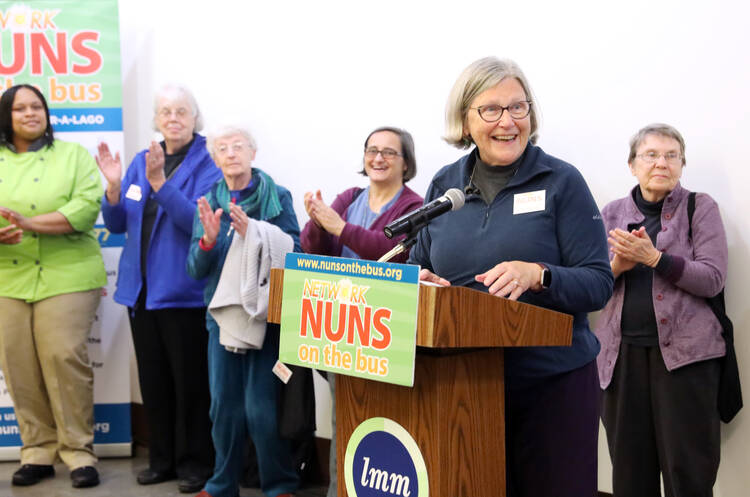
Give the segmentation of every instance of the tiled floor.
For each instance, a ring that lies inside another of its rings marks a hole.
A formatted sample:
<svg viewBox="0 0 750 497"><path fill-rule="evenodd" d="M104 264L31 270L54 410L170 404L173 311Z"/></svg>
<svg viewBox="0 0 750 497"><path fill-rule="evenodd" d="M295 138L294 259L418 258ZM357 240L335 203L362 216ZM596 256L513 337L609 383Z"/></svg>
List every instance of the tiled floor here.
<svg viewBox="0 0 750 497"><path fill-rule="evenodd" d="M19 466L18 462L0 462L0 497L136 497L166 497L187 496L178 492L176 481L165 482L160 484L145 486L138 485L135 480L135 474L147 466L147 455L139 452L135 458L100 459L98 467L102 484L96 487L85 489L75 489L71 487L68 469L61 463L55 464L56 478L46 479L36 485L28 487L22 487L12 486L10 482L13 473ZM297 497L325 497L325 488L317 487L310 487L297 492ZM263 495L258 489L244 489L240 489L240 497L262 497Z"/></svg>

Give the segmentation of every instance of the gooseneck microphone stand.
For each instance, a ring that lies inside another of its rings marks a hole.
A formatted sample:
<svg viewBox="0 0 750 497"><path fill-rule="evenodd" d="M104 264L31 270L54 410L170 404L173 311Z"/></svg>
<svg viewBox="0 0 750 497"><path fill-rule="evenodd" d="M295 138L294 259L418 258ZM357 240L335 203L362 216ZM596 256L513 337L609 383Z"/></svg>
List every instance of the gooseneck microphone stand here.
<svg viewBox="0 0 750 497"><path fill-rule="evenodd" d="M402 253L412 247L416 242L417 238L418 230L412 232L408 234L406 238L392 249L381 257L377 262L387 262L391 259L397 255Z"/></svg>

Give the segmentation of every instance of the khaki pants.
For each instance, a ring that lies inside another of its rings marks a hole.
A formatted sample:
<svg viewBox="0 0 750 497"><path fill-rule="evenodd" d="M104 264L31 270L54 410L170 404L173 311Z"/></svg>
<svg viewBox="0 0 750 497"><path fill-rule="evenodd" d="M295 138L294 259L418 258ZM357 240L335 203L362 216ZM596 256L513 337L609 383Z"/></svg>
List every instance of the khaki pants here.
<svg viewBox="0 0 750 497"><path fill-rule="evenodd" d="M23 445L21 452L21 464L53 464L57 454L70 469L94 465L97 459L93 452L93 371L88 359L87 341L102 291L98 289L59 295L32 303L10 298L0 297L0 363L14 407Z"/></svg>

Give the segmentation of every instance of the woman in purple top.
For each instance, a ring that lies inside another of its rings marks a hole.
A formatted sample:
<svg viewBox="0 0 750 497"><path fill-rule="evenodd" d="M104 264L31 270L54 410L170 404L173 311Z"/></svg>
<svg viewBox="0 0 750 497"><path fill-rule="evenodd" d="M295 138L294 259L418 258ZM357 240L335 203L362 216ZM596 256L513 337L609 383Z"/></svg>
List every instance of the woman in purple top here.
<svg viewBox="0 0 750 497"><path fill-rule="evenodd" d="M383 229L388 223L423 205L423 198L403 184L416 176L416 165L413 138L407 131L392 127L380 127L371 132L365 140L362 174L368 177L370 183L367 188L351 188L338 195L330 207L324 202L320 191L306 193L304 197L305 208L310 218L302 231L300 238L302 248L306 253L362 259L377 260L393 248L406 237L385 238ZM327 497L337 496L335 417L335 408L332 413L333 433L331 446L330 469L331 478ZM391 259L395 262L405 262L408 256L408 250ZM333 403L335 397L334 382L332 375L329 379Z"/></svg>
<svg viewBox="0 0 750 497"><path fill-rule="evenodd" d="M391 127L380 127L369 134L365 142L362 174L369 178L370 185L364 189L356 187L349 189L338 195L330 207L323 201L320 190L306 193L304 199L305 208L310 219L301 233L301 245L305 252L314 254L376 260L398 244L404 237L389 239L384 236L383 229L387 224L408 212L421 206L424 199L403 184L416 176L416 164L413 140L410 134L404 130ZM394 262L404 262L408 255L408 251L394 258Z"/></svg>
<svg viewBox="0 0 750 497"><path fill-rule="evenodd" d="M685 164L685 143L679 132L666 124L652 124L640 130L631 140L628 164L639 184L625 197L610 203L601 212L609 236L611 268L616 279L613 296L601 314L596 332L602 347L597 359L601 386L604 390L602 415L613 465L613 491L617 497L643 497L660 496L660 474L668 496L711 496L719 464L720 433L717 403L720 365L717 359L725 354L722 328L705 299L717 295L724 286L727 269L727 243L717 204L708 194L697 194L691 228L687 210L689 192L678 183Z"/></svg>

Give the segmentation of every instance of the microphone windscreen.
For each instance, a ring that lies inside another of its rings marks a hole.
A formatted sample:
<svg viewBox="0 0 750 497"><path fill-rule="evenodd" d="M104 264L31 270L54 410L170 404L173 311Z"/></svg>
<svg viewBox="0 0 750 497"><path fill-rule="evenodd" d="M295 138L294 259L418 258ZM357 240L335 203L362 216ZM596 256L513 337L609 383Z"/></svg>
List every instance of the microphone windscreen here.
<svg viewBox="0 0 750 497"><path fill-rule="evenodd" d="M465 198L464 194L460 189L456 188L452 188L447 190L444 195L450 199L452 204L451 210L454 211L459 209L463 206L465 202Z"/></svg>

